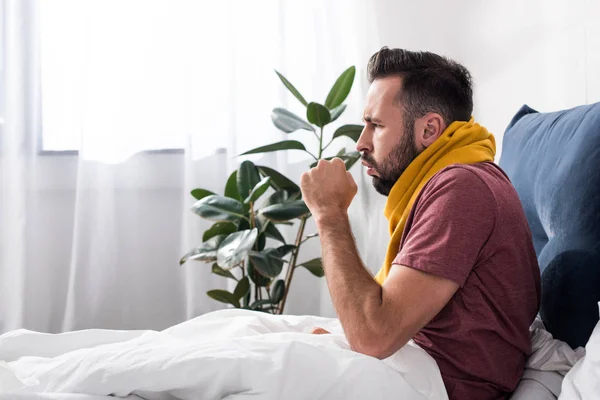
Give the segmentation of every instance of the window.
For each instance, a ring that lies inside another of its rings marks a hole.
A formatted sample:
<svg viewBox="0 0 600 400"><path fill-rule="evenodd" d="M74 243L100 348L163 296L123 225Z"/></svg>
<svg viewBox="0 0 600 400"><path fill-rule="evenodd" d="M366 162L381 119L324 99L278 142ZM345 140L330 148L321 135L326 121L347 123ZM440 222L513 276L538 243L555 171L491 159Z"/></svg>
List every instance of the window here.
<svg viewBox="0 0 600 400"><path fill-rule="evenodd" d="M143 150L183 148L184 119L183 115L185 94L181 92L184 85L180 62L175 53L185 50L177 46L176 36L182 33L175 18L169 18L168 10L158 4L126 2L119 4L118 11L99 2L84 2L77 0L55 0L40 3L40 56L42 120L41 149L45 151L70 151L88 147L96 153L107 153L117 151L133 152Z"/></svg>

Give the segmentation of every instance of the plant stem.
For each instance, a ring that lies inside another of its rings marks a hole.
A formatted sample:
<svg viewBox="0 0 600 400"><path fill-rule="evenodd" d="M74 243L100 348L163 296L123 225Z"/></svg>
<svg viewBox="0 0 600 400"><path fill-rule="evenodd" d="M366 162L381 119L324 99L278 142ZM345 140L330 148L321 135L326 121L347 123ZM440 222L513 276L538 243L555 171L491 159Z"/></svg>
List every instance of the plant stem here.
<svg viewBox="0 0 600 400"><path fill-rule="evenodd" d="M314 154L307 150L303 150L307 153L312 157L313 157L313 159L317 160L320 158L317 158Z"/></svg>
<svg viewBox="0 0 600 400"><path fill-rule="evenodd" d="M251 229L255 228L255 219L253 207L253 202L250 202L249 206L250 208L250 219Z"/></svg>
<svg viewBox="0 0 600 400"><path fill-rule="evenodd" d="M255 214L254 216L253 202L250 202L249 206L250 208L249 212L250 214L250 221L251 229L253 229L256 227ZM254 300L257 301L260 299L260 289L259 287L256 283L254 286ZM258 248L258 244L255 240L254 246L253 246L256 251ZM256 278L256 271L254 271L253 277Z"/></svg>
<svg viewBox="0 0 600 400"><path fill-rule="evenodd" d="M286 275L285 282L285 289L283 299L281 300L279 309L277 310L277 314L282 314L284 310L285 305L291 282L296 265L297 260L306 223L308 217L302 217L295 242L296 247L292 254Z"/></svg>
<svg viewBox="0 0 600 400"><path fill-rule="evenodd" d="M315 237L318 237L318 234L313 234L315 235L310 235L304 238L300 243L301 244L302 244L311 239Z"/></svg>
<svg viewBox="0 0 600 400"><path fill-rule="evenodd" d="M265 288L268 298L272 305L272 300L270 293L269 287ZM274 314L273 310L277 311L277 305L273 305L270 308L269 306L271 314Z"/></svg>
<svg viewBox="0 0 600 400"><path fill-rule="evenodd" d="M323 127L320 128L319 141L319 146L318 159L321 159L323 151Z"/></svg>
<svg viewBox="0 0 600 400"><path fill-rule="evenodd" d="M313 134L314 134L317 140L319 140L319 137L317 133L315 133L317 132L313 130Z"/></svg>
<svg viewBox="0 0 600 400"><path fill-rule="evenodd" d="M323 151L325 151L333 141L333 139L327 143L323 148Z"/></svg>

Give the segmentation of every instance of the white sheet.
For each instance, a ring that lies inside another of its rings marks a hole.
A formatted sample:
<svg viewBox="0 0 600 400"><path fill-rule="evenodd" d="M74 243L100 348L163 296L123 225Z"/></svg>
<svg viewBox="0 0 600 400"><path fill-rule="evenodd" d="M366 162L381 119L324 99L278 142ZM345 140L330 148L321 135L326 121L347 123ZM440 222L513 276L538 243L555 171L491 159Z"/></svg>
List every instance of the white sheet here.
<svg viewBox="0 0 600 400"><path fill-rule="evenodd" d="M118 396L137 395L147 399L244 399L252 396L262 399L389 399L393 398L441 400L447 397L438 367L433 359L412 341L391 357L382 361L350 351L337 320L315 317L277 316L240 310L224 310L207 314L163 331L121 331L91 330L54 335L42 334L21 330L8 333L0 337L0 368L0 398L46 398L50 394L65 393L101 396L114 395ZM306 333L316 325L331 331L333 335L311 335Z"/></svg>
<svg viewBox="0 0 600 400"><path fill-rule="evenodd" d="M566 375L562 383L562 388L559 400L600 400L600 320L596 325L586 346L586 353ZM600 311L600 301L598 304Z"/></svg>
<svg viewBox="0 0 600 400"><path fill-rule="evenodd" d="M526 363L524 374L510 400L556 400L560 393L563 377L585 353L585 349L579 348L574 350L566 343L556 339L547 331L541 319L536 319L530 328L532 347L532 353Z"/></svg>

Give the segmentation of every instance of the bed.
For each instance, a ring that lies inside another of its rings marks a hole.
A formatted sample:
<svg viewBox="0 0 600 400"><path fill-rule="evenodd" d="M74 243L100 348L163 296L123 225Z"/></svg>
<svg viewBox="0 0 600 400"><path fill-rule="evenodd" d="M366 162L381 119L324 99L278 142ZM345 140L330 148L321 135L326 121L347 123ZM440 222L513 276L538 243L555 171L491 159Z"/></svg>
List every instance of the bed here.
<svg viewBox="0 0 600 400"><path fill-rule="evenodd" d="M448 399L436 363L426 352L411 342L383 362L351 351L337 320L310 316L277 316L241 310L223 310L201 316L161 332L90 330L53 335L20 330L0 335L0 399L225 399L232 400L249 398L272 399L388 399L393 398L442 400ZM531 328L534 351L528 361L526 371L513 396L513 400L575 400L600 398L600 326L598 322L600 295L600 161L600 103L543 115L526 106L517 113L506 131L500 164L510 177L521 199L531 228L542 273L542 305L539 318ZM332 335L312 335L308 332L317 325L329 330Z"/></svg>

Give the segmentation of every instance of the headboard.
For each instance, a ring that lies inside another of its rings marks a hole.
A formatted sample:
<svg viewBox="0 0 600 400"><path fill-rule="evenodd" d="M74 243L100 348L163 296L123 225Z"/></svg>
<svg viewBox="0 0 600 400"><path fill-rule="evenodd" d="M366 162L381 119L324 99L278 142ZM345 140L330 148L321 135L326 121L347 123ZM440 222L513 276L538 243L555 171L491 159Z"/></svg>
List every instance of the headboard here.
<svg viewBox="0 0 600 400"><path fill-rule="evenodd" d="M525 105L516 114L504 134L501 160L499 164L509 176L518 193L531 229L542 276L542 294L540 315L547 329L556 338L566 342L573 348L586 344L599 318L598 305L600 298L600 102L559 112L539 113Z"/></svg>

